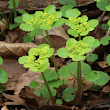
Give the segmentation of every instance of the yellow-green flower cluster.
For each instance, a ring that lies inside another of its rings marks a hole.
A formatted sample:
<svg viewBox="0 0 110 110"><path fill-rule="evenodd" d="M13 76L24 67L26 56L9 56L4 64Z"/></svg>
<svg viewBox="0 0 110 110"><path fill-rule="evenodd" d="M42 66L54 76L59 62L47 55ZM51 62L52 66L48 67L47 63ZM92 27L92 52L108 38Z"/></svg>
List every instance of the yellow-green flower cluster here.
<svg viewBox="0 0 110 110"><path fill-rule="evenodd" d="M91 31L93 31L98 24L98 20L94 19L88 21L88 18L85 14L84 16L78 17L69 17L68 21L66 21L66 23L69 27L70 25L70 29L68 29L68 33L73 36L76 37L78 37L80 35L81 36L85 36L86 35Z"/></svg>
<svg viewBox="0 0 110 110"><path fill-rule="evenodd" d="M25 22L20 25L20 29L24 30L25 31L32 31L37 27L39 26L41 29L46 30L50 30L55 22L59 20L62 16L62 13L55 10L57 9L54 8L57 8L53 5L51 5L47 7L44 9L44 13L43 11L36 11L35 14L31 14L25 13L23 16L23 22Z"/></svg>
<svg viewBox="0 0 110 110"><path fill-rule="evenodd" d="M60 58L65 58L69 57L72 58L73 61L80 61L84 59L85 59L85 55L91 51L93 47L94 48L95 48L99 46L100 44L99 40L94 38L95 37L89 36L84 37L82 40L80 40L78 41L73 38L70 38L66 43L66 48L63 47L58 50L57 51L58 56L62 57Z"/></svg>
<svg viewBox="0 0 110 110"><path fill-rule="evenodd" d="M51 47L47 44L42 44L40 45L36 48L31 48L28 53L28 56L23 56L19 58L19 62L21 65L22 63L24 67L28 68L32 71L37 71L42 72L50 66L48 58L52 56L54 52L54 49L53 48L49 48Z"/></svg>
<svg viewBox="0 0 110 110"><path fill-rule="evenodd" d="M91 51L92 48L89 47L89 43L83 43L83 41L79 40L81 41L76 41L76 40L71 38L67 41L66 46L67 44L67 51L69 51L69 55L67 55L71 58L72 58L73 61L82 60L85 58L85 54ZM71 43L70 44L70 42L71 42Z"/></svg>

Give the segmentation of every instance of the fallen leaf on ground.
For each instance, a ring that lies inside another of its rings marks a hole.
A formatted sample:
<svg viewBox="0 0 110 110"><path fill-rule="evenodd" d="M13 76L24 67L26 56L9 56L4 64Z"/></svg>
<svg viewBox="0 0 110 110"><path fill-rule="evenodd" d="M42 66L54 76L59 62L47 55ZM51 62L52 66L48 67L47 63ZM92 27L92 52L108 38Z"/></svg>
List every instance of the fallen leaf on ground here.
<svg viewBox="0 0 110 110"><path fill-rule="evenodd" d="M2 110L9 110L6 105L5 106L0 109Z"/></svg>
<svg viewBox="0 0 110 110"><path fill-rule="evenodd" d="M29 43L11 43L13 44L9 43L6 43L1 41L0 44L0 56L3 56L1 57L11 55L16 56L20 56L27 55L28 52L30 48L34 48L38 46L37 45L31 42Z"/></svg>
<svg viewBox="0 0 110 110"><path fill-rule="evenodd" d="M3 93L2 93L4 96L6 98L10 100L11 100L11 101L3 103L6 105L22 105L26 106L25 101L17 95L11 95ZM10 102L12 101L13 101L14 102Z"/></svg>
<svg viewBox="0 0 110 110"><path fill-rule="evenodd" d="M23 43L24 41L23 37L28 33L24 31L22 31L22 30L18 28L14 28L13 30L9 30L7 34L5 36L5 40L4 41L8 43Z"/></svg>
<svg viewBox="0 0 110 110"><path fill-rule="evenodd" d="M16 81L18 80L21 75L27 71L27 69L23 67L23 66L18 63L18 59L13 57L11 58L7 58L9 57L3 59L3 63L4 64L0 65L0 67L6 71L9 75L9 78L7 83L5 83L5 91L10 90L14 90Z"/></svg>

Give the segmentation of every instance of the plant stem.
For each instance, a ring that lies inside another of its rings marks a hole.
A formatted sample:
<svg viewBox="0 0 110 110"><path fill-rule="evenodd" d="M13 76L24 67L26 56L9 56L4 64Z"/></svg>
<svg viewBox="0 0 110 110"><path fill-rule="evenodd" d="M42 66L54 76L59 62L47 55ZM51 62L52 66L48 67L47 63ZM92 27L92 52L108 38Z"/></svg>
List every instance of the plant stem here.
<svg viewBox="0 0 110 110"><path fill-rule="evenodd" d="M81 68L81 61L78 61L77 64L77 78L78 86L78 90L77 95L79 99L79 103L81 101L82 95L82 81ZM81 37L80 34L78 40L81 40Z"/></svg>
<svg viewBox="0 0 110 110"><path fill-rule="evenodd" d="M1 12L3 13L3 17L5 20L7 24L7 28L9 29L9 21L6 15L1 7L0 8ZM5 24L5 23L4 22L4 24Z"/></svg>
<svg viewBox="0 0 110 110"><path fill-rule="evenodd" d="M13 1L13 7L14 15L14 19L17 15L16 10L16 5L15 7L16 3L15 5L15 0L11 0Z"/></svg>
<svg viewBox="0 0 110 110"><path fill-rule="evenodd" d="M44 82L47 88L50 95L51 100L53 105L55 105L55 103L54 98L53 98L49 87L47 81L43 72L41 72Z"/></svg>
<svg viewBox="0 0 110 110"><path fill-rule="evenodd" d="M28 1L26 0L26 4L27 12L29 12L29 10Z"/></svg>
<svg viewBox="0 0 110 110"><path fill-rule="evenodd" d="M55 55L53 53L52 57L54 65L56 72L58 72L58 67L56 62ZM52 44L47 30L45 30L47 36L48 42L51 48L52 48Z"/></svg>
<svg viewBox="0 0 110 110"><path fill-rule="evenodd" d="M79 101L81 101L82 95L82 81L81 68L81 61L78 61L77 64L77 78L78 86L78 90L77 95L79 99Z"/></svg>

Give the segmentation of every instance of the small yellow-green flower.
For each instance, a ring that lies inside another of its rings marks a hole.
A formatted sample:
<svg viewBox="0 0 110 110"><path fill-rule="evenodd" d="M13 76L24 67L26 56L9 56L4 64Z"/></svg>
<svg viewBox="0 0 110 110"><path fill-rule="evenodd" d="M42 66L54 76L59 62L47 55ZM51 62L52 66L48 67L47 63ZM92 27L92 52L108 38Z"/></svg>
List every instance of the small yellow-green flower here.
<svg viewBox="0 0 110 110"><path fill-rule="evenodd" d="M81 36L85 36L86 35L91 31L93 31L98 24L98 20L94 19L88 21L88 17L86 15L80 16L82 17L77 17L81 14L80 11L77 9L71 9L66 12L66 16L68 17L68 20L66 20L66 25L70 26L70 30L69 28L67 32L69 32L67 33L75 37Z"/></svg>
<svg viewBox="0 0 110 110"><path fill-rule="evenodd" d="M68 47L64 48L60 48L57 52L57 53L60 57L65 58L69 57L72 58L73 61L80 61L84 59L86 54L90 52L92 49L93 48L97 47L101 44L100 43L97 39L94 39L94 38L90 36L87 36L83 38L83 40L78 41L73 38L71 38L66 42L66 46Z"/></svg>
<svg viewBox="0 0 110 110"><path fill-rule="evenodd" d="M19 58L19 62L21 65L22 63L24 67L27 68L28 68L32 71L37 71L42 72L50 66L50 64L48 58L52 56L54 52L54 49L49 47L51 46L47 44L42 44L40 45L36 48L31 48L28 53L30 55L26 56L23 56Z"/></svg>

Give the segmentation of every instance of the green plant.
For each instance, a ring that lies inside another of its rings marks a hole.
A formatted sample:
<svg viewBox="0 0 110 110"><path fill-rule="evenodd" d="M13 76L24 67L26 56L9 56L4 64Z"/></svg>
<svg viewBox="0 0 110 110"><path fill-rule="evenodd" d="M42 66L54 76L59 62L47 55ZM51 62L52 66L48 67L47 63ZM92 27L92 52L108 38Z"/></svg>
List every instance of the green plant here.
<svg viewBox="0 0 110 110"><path fill-rule="evenodd" d="M4 91L3 84L7 82L8 81L8 77L9 75L4 69L0 68L0 91L3 92ZM0 59L0 66L3 62L3 60L1 56Z"/></svg>
<svg viewBox="0 0 110 110"><path fill-rule="evenodd" d="M93 0L98 2L96 3L98 4L96 4L98 8L104 11L110 11L110 0Z"/></svg>
<svg viewBox="0 0 110 110"><path fill-rule="evenodd" d="M105 73L100 71L94 71L96 70L91 71L91 67L87 64L80 61L86 58L86 54L87 54L93 49L100 46L100 41L91 36L85 36L91 31L93 31L98 24L98 20L94 19L90 20L87 19L89 18L85 15L80 17L81 13L77 8L71 9L72 7L69 5L67 6L66 13L63 13L65 9L66 8L62 8L60 11L56 11L55 7L54 5L50 5L43 10L45 11L36 11L35 14L29 14L27 13L23 14L22 19L23 19L23 23L21 23L20 28L21 29L25 31L30 32L25 38L24 40L27 42L31 41L34 36L40 34L46 39L49 44L43 44L39 45L37 48L31 48L28 53L28 56L24 56L20 57L18 61L21 65L22 63L24 67L28 68L32 71L37 71L41 72L39 79L44 80L44 84L43 82L42 85L41 90L37 89L34 90L34 94L38 95L36 96L40 96L42 95L46 98L51 98L52 103L55 104L54 96L57 96L56 103L59 104L63 104L62 100L64 100L67 102L69 102L73 100L75 96L74 92L75 94L76 88L75 90L74 85L73 83L73 87L66 88L63 86L69 82L66 78L67 78L71 75L72 75L77 79L78 83L78 88L77 95L80 102L82 95L82 75L84 76L86 81L91 81L96 85L102 85L106 84L109 80L109 76ZM75 37L75 38L71 38L66 42L66 47L60 48L57 52L58 56L64 58L71 57L74 62L71 63L58 69L55 58L54 53L48 32L52 27L58 26L63 24L64 23L71 27L69 28L67 32L71 35ZM33 82L30 82L29 87L34 88L39 87L40 83L35 81L31 81ZM49 59L52 56L55 68L55 70L49 69L47 68L50 66ZM46 36L42 35L43 29L46 33ZM67 19L62 18L62 12L63 14ZM77 36L78 37L78 41L75 39ZM58 92L57 94L56 89L56 88L60 88L57 90ZM82 40L81 36L85 37ZM102 81L103 76L104 80Z"/></svg>

